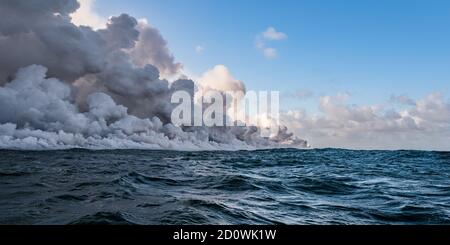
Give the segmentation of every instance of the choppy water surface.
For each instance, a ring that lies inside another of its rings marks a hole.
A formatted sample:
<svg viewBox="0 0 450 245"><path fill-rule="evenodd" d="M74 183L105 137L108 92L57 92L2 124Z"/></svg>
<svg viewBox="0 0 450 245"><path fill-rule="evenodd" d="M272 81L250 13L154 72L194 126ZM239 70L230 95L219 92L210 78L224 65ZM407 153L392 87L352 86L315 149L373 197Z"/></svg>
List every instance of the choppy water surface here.
<svg viewBox="0 0 450 245"><path fill-rule="evenodd" d="M112 151L97 151L79 150L38 152L10 151L0 151L0 224L450 224L450 152L390 151L357 151L326 149L322 150L292 150L288 149L247 152L187 152L130 150Z"/></svg>

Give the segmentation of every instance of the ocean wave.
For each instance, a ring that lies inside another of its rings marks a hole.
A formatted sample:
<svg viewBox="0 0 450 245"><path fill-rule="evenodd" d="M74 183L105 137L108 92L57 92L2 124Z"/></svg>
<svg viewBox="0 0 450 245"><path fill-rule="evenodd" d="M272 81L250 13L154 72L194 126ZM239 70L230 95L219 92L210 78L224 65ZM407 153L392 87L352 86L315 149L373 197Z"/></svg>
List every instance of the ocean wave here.
<svg viewBox="0 0 450 245"><path fill-rule="evenodd" d="M288 149L232 152L216 151L191 152L134 150L96 151L78 149L62 151L1 151L0 168L0 224L318 224L450 224L449 200L450 168L446 157L448 153L436 152L356 151L329 149L307 150Z"/></svg>

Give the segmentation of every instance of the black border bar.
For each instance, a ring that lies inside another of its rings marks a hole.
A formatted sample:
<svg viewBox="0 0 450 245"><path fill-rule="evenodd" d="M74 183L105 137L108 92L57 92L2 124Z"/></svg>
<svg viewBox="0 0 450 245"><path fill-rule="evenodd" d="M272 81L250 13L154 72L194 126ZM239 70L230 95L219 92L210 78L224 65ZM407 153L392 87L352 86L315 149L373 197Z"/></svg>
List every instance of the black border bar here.
<svg viewBox="0 0 450 245"><path fill-rule="evenodd" d="M123 242L127 243L142 242L167 242L183 244L184 242L203 244L221 243L239 241L271 243L286 242L326 242L330 243L343 242L450 242L450 226L386 226L382 225L376 226L303 226L298 226L0 226L0 243L9 242L53 242L57 243L68 242L84 243L89 242ZM226 239L222 235L222 240L218 239L219 230L223 231L264 230L276 230L275 239ZM208 237L203 243L199 240L174 239L176 232L208 232Z"/></svg>

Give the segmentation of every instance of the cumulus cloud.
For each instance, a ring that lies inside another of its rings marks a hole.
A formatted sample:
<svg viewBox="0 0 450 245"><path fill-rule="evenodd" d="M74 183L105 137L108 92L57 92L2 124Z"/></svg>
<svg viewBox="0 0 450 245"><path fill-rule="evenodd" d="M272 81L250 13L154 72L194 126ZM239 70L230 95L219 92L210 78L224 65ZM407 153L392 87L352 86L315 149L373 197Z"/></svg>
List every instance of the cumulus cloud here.
<svg viewBox="0 0 450 245"><path fill-rule="evenodd" d="M278 54L277 50L275 48L271 47L270 47L266 44L271 41L279 41L287 39L288 37L285 33L279 32L274 28L272 27L268 27L265 31L257 35L255 44L256 48L260 50L266 59L273 59L277 58Z"/></svg>
<svg viewBox="0 0 450 245"><path fill-rule="evenodd" d="M349 94L343 93L334 96L322 96L319 100L319 114L309 114L304 110L292 110L283 114L282 122L297 134L303 135L315 147L335 147L365 149L419 149L450 150L450 102L446 101L440 93L432 93L412 103L408 103L409 107L403 110L397 110L378 105L361 106L348 104Z"/></svg>
<svg viewBox="0 0 450 245"><path fill-rule="evenodd" d="M262 33L262 35L265 39L270 40L282 40L287 39L287 35L284 33L276 31L276 29L272 27L268 27L267 30Z"/></svg>
<svg viewBox="0 0 450 245"><path fill-rule="evenodd" d="M250 149L294 146L290 143L303 145L303 141L293 141L293 135L283 133L273 138L262 138L257 127L178 127L170 123L171 112L176 105L170 103L171 95L178 90L184 90L194 94L197 85L190 79L180 79L170 83L161 76L177 73L181 65L174 61L166 42L157 29L126 14L111 17L104 28L95 30L89 26L75 25L70 17L80 6L76 0L0 0L0 14L4 18L0 24L0 148L17 149L55 149L76 147L101 149L120 148L168 149L183 150ZM227 69L219 66L203 77L204 85L213 89L244 88L243 84L232 77Z"/></svg>

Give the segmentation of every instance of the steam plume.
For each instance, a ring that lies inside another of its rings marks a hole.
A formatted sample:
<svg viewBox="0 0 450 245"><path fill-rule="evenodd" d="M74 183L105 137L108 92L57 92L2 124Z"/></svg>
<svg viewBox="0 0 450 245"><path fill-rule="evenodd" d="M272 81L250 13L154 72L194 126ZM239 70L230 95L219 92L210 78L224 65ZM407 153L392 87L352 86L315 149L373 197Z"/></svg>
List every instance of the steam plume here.
<svg viewBox="0 0 450 245"><path fill-rule="evenodd" d="M84 26L76 26L71 22L70 15L80 6L76 0L2 0L0 4L0 14L2 18L0 25L0 148L17 149L54 149L80 147L97 149L110 148L129 148L185 150L250 149L295 146L305 146L306 142L296 138L284 129L277 136L270 139L260 137L256 127L199 127L181 128L170 124L170 115L174 105L170 103L171 94L178 89L188 91L193 95L198 85L193 80L183 79L170 83L160 77L160 70L164 76L178 73L182 64L176 63L167 46L167 42L163 39L158 30L126 14L110 18L106 28L97 30Z"/></svg>

